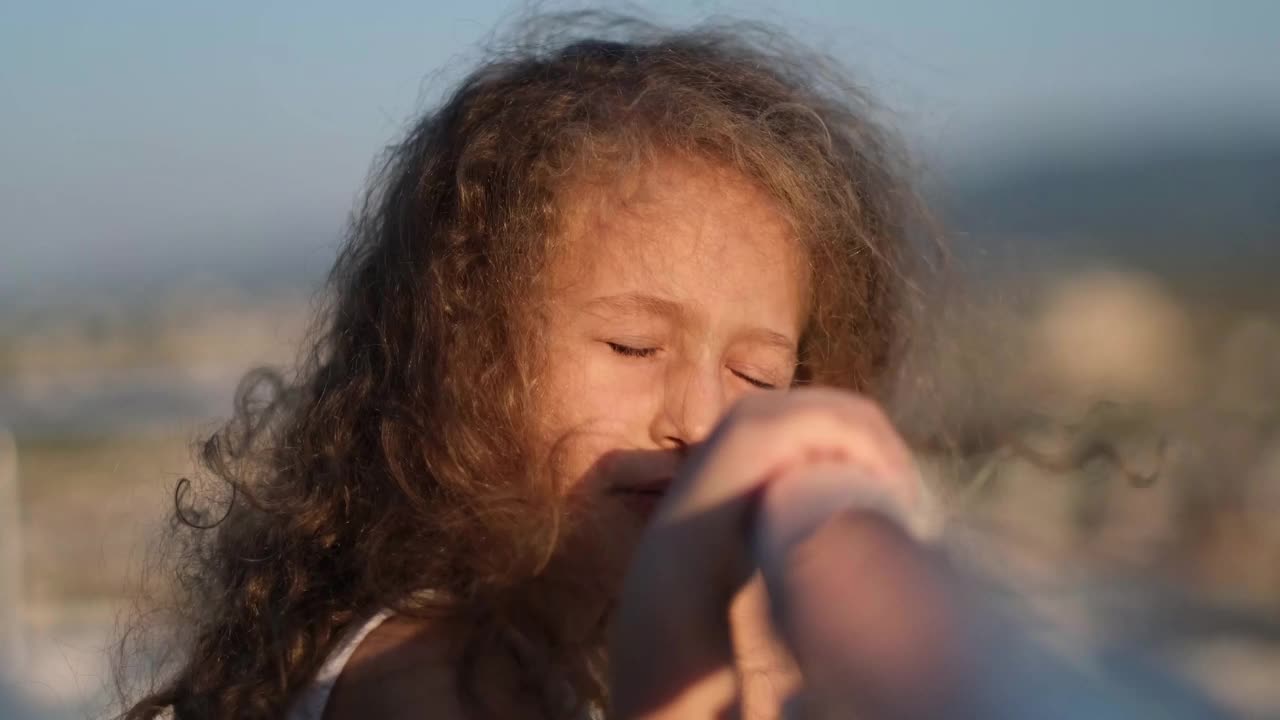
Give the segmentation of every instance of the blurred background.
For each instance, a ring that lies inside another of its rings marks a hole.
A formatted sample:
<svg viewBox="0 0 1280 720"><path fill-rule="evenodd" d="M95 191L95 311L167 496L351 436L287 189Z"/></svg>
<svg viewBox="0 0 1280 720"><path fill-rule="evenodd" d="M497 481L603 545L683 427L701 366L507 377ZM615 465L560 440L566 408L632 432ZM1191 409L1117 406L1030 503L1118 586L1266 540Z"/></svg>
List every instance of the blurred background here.
<svg viewBox="0 0 1280 720"><path fill-rule="evenodd" d="M976 558L1018 577L1053 623L1090 630L1073 638L1144 643L1243 717L1280 717L1280 268L1280 3L1098 0L1067 3L792 0L782 11L765 2L610 5L681 25L719 14L774 23L841 61L883 102L916 155L923 187L945 223L972 299L944 320L951 333L936 371L956 381L955 434L1000 438L1000 449L939 467L956 520L979 529ZM289 363L374 155L470 66L497 26L511 26L524 4L473 0L466 2L5 3L0 9L0 663L0 696L34 717L98 716L111 701L110 655L180 477L192 471L190 444L229 412L235 382L251 366Z"/></svg>

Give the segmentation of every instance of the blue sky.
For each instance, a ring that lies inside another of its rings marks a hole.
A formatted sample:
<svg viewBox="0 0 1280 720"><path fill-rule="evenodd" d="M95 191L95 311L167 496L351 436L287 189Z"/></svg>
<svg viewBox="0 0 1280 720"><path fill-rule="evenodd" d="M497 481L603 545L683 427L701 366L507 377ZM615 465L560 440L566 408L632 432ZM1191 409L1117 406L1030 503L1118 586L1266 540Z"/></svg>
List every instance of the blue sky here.
<svg viewBox="0 0 1280 720"><path fill-rule="evenodd" d="M6 3L0 16L0 285L36 285L44 281L125 273L138 264L192 268L221 259L302 251L327 254L374 156L447 81L465 70L481 39L528 4L478 0L456 3L404 2L154 2ZM1072 2L791 0L781 11L764 2L635 3L663 19L683 24L715 13L770 21L837 57L896 112L900 125L926 160L980 159L1008 149L1105 130L1124 137L1159 122L1174 128L1238 120L1280 124L1280 1L1078 0Z"/></svg>

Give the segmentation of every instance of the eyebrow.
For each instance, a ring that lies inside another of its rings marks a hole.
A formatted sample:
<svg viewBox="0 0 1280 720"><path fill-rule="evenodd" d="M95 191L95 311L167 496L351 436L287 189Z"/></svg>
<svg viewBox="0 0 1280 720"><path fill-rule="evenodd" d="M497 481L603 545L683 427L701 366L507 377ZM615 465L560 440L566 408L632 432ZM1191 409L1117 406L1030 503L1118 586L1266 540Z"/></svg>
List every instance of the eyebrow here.
<svg viewBox="0 0 1280 720"><path fill-rule="evenodd" d="M596 309L648 314L677 320L685 318L687 314L683 306L672 300L644 293L625 293L595 298L587 303L586 308L591 311ZM782 350L794 357L798 352L797 343L786 335L763 327L756 327L746 331L743 336L746 340Z"/></svg>
<svg viewBox="0 0 1280 720"><path fill-rule="evenodd" d="M640 293L624 293L616 295L598 297L587 303L586 307L590 310L599 309L656 315L674 319L683 318L686 314L684 308L678 303L671 300L652 295Z"/></svg>
<svg viewBox="0 0 1280 720"><path fill-rule="evenodd" d="M743 334L745 338L758 343L774 347L785 351L794 358L798 352L797 344L792 340L783 334L764 328L754 328Z"/></svg>

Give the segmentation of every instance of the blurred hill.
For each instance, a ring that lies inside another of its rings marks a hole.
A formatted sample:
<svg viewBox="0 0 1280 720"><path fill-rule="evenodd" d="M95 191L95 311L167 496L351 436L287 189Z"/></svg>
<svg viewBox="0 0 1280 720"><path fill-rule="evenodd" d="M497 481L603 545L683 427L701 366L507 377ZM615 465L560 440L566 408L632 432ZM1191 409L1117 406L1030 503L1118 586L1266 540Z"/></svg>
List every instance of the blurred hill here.
<svg viewBox="0 0 1280 720"><path fill-rule="evenodd" d="M1151 121L1147 132L1092 127L1069 133L1045 130L1038 135L1022 132L990 152L969 153L969 160L944 163L925 188L963 257L993 256L1018 269L1045 270L1091 263L1119 264L1163 275L1195 277L1211 273L1251 276L1280 272L1280 124L1222 122L1182 128L1172 121ZM342 207L322 218L302 218L215 234L201 228L178 228L154 251L100 262L88 254L63 258L64 271L32 276L0 262L0 336L60 309L75 312L102 302L145 305L160 297L216 289L249 297L315 290L340 245Z"/></svg>
<svg viewBox="0 0 1280 720"><path fill-rule="evenodd" d="M1212 133L1153 134L1149 137L1098 137L1046 152L1011 152L1003 161L980 168L971 167L948 175L936 197L952 230L959 231L958 248L962 253L989 252L1012 257L1018 267L1042 269L1085 262L1119 264L1183 280L1213 280L1215 274L1272 282L1280 271L1280 131L1221 129Z"/></svg>
<svg viewBox="0 0 1280 720"><path fill-rule="evenodd" d="M135 310L146 316L146 308L173 296L196 297L208 293L246 297L272 297L312 292L317 289L336 256L342 225L337 212L329 223L315 221L299 223L300 227L263 227L231 233L233 239L190 228L175 228L159 249L150 252L122 249L108 263L90 255L64 257L58 270L29 273L0 264L0 338L12 331L14 325L28 325L53 317L96 310L104 304Z"/></svg>

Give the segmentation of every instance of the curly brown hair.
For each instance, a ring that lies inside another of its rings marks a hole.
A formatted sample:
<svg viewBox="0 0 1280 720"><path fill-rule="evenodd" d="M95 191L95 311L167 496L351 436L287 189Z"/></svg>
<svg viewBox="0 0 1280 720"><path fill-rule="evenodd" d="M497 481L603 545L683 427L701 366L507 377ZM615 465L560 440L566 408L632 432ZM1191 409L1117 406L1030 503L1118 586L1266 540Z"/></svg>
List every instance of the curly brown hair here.
<svg viewBox="0 0 1280 720"><path fill-rule="evenodd" d="M577 15L546 18L473 72L439 107L425 114L380 163L328 282L329 296L297 373L253 372L241 386L233 419L203 445L203 468L227 491L212 505L194 508L185 482L178 489L174 529L187 638L168 678L124 713L130 719L152 718L171 707L178 718L279 718L312 676L346 626L372 607L441 615L467 629L460 693L478 703L489 657L507 657L550 716L607 703L597 622L573 631L557 619L555 603L529 601L565 539L564 498L547 474L529 470L527 441L540 353L528 309L564 214L566 186L596 173L617 173L659 153L694 157L736 170L775 197L807 250L812 279L811 318L801 340L798 381L873 391L881 385L901 343L919 207L905 176L898 145L877 121L878 110L822 58L787 47L775 32L736 24L674 33L636 20Z"/></svg>

